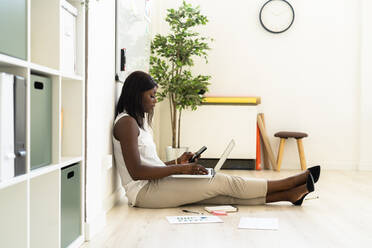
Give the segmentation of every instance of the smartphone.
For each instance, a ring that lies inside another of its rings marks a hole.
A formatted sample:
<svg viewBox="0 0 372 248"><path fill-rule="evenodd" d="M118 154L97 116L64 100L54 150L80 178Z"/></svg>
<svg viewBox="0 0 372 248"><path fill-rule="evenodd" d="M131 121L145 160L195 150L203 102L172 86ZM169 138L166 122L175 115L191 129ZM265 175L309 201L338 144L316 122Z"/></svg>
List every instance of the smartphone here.
<svg viewBox="0 0 372 248"><path fill-rule="evenodd" d="M204 146L201 148L196 152L195 153L192 158L189 159L189 163L191 163L195 162L195 159L201 155L206 149L207 151L207 147L205 146Z"/></svg>

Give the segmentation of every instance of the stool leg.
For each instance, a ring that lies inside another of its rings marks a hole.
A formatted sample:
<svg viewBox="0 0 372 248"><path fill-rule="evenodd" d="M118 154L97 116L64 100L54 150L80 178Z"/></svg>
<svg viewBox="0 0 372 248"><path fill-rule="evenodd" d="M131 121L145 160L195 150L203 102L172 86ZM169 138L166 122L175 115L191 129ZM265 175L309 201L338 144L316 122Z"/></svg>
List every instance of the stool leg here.
<svg viewBox="0 0 372 248"><path fill-rule="evenodd" d="M284 147L286 138L285 140L285 138L281 138L280 140L280 144L278 152L277 163L277 171L280 171L283 155Z"/></svg>
<svg viewBox="0 0 372 248"><path fill-rule="evenodd" d="M306 161L304 153L303 142L302 144L302 139L297 139L297 142L299 154L300 159L301 167L302 170L306 170Z"/></svg>

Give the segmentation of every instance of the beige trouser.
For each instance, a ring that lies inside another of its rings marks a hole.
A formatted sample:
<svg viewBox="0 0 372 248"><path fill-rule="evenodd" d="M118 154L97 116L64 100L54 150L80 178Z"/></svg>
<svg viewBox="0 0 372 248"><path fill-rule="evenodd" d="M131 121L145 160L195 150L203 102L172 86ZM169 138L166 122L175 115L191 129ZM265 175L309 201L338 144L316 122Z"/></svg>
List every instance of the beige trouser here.
<svg viewBox="0 0 372 248"><path fill-rule="evenodd" d="M196 179L174 178L168 177L156 180L151 180L138 193L135 206L147 208L162 208L175 207L187 204L195 203L200 204L227 204L250 205L261 205L265 203L267 191L267 179L261 179L245 178L217 173L212 179Z"/></svg>

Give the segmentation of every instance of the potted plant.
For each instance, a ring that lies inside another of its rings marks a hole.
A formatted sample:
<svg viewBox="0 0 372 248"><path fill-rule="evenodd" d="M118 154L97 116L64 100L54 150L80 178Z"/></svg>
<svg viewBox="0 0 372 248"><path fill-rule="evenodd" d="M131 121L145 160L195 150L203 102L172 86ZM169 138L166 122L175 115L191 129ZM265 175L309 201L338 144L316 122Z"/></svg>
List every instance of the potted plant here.
<svg viewBox="0 0 372 248"><path fill-rule="evenodd" d="M182 111L186 109L196 110L197 106L201 104L203 98L203 94L208 91L209 80L211 77L207 75L192 75L191 68L194 64L193 57L201 57L207 64L207 52L210 48L207 42L213 40L206 37L202 37L194 28L201 25L205 25L208 21L207 17L201 14L199 6L194 7L184 1L182 6L177 9L168 9L165 20L168 24L170 28L170 32L167 36L157 34L151 42L150 73L160 86L157 100L161 101L167 98L169 99L172 133L172 148L180 148L180 141L181 119Z"/></svg>

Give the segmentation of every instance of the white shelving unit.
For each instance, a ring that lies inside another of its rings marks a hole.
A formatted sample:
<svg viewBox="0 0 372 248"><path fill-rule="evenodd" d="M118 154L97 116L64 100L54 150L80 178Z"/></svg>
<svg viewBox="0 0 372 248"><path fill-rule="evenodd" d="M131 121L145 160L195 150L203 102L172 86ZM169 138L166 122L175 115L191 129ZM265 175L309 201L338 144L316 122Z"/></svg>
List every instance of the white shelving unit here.
<svg viewBox="0 0 372 248"><path fill-rule="evenodd" d="M0 182L0 247L41 248L61 248L61 169L76 163L80 164L81 225L80 236L68 247L78 247L84 242L84 172L84 134L85 108L84 104L85 94L84 63L85 7L80 0L66 0L78 10L76 21L76 73L67 73L61 70L61 59L63 40L61 7L63 0L25 0L27 5L27 59L23 60L6 55L0 53L0 71L24 77L27 83L26 160L26 173L5 181ZM33 170L30 169L30 132L30 82L31 74L35 74L48 77L52 80L52 164Z"/></svg>

